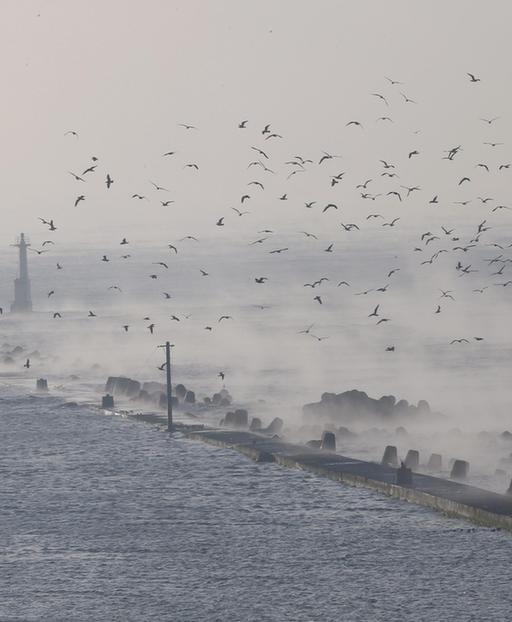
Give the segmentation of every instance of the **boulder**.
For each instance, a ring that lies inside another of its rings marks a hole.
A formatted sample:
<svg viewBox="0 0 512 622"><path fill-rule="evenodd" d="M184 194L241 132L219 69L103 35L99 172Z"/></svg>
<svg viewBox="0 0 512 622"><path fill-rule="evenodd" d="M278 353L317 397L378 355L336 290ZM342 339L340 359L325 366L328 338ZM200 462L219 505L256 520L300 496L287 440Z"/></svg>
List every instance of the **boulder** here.
<svg viewBox="0 0 512 622"><path fill-rule="evenodd" d="M261 430L267 434L272 435L278 435L281 431L283 427L284 423L282 419L278 417L275 417L266 429Z"/></svg>
<svg viewBox="0 0 512 622"><path fill-rule="evenodd" d="M385 447L384 455L380 464L394 467L398 466L398 458L397 447L389 445Z"/></svg>
<svg viewBox="0 0 512 622"><path fill-rule="evenodd" d="M48 392L48 384L46 379L41 378L36 381L36 390L39 392Z"/></svg>
<svg viewBox="0 0 512 622"><path fill-rule="evenodd" d="M310 440L306 442L306 446L317 449L320 449L322 442L321 440Z"/></svg>
<svg viewBox="0 0 512 622"><path fill-rule="evenodd" d="M456 479L466 479L468 475L469 471L469 463L466 461L457 459L454 460L450 475L451 478Z"/></svg>
<svg viewBox="0 0 512 622"><path fill-rule="evenodd" d="M223 421L223 425L230 427L241 428L247 427L248 423L248 414L246 410L242 409L238 409L233 412L231 411L226 413Z"/></svg>
<svg viewBox="0 0 512 622"><path fill-rule="evenodd" d="M336 451L336 438L334 433L330 431L324 431L322 436L320 449L328 451Z"/></svg>
<svg viewBox="0 0 512 622"><path fill-rule="evenodd" d="M141 387L140 382L124 377L109 377L105 387L105 392L114 395L120 395L128 397L134 397L138 395Z"/></svg>
<svg viewBox="0 0 512 622"><path fill-rule="evenodd" d="M196 400L195 399L195 395L194 391L188 390L185 395L184 400L185 403L190 404L194 404Z"/></svg>
<svg viewBox="0 0 512 622"><path fill-rule="evenodd" d="M418 468L419 464L419 452L416 450L409 450L406 456L404 463L405 467L409 468L413 470Z"/></svg>
<svg viewBox="0 0 512 622"><path fill-rule="evenodd" d="M187 393L187 391L186 387L182 384L177 384L174 389L174 393L180 401L184 399Z"/></svg>
<svg viewBox="0 0 512 622"><path fill-rule="evenodd" d="M162 392L166 392L167 388L165 384L159 382L155 382L151 381L153 382L144 382L142 385L142 390L147 392L149 395Z"/></svg>
<svg viewBox="0 0 512 622"><path fill-rule="evenodd" d="M250 431L260 431L262 428L262 423L261 419L257 417L253 417L250 424Z"/></svg>
<svg viewBox="0 0 512 622"><path fill-rule="evenodd" d="M109 409L114 408L114 399L112 395L108 394L107 394L102 397L102 406L103 408L107 408Z"/></svg>
<svg viewBox="0 0 512 622"><path fill-rule="evenodd" d="M440 471L442 468L442 457L441 455L436 453L432 453L429 459L427 464L427 468L431 471Z"/></svg>

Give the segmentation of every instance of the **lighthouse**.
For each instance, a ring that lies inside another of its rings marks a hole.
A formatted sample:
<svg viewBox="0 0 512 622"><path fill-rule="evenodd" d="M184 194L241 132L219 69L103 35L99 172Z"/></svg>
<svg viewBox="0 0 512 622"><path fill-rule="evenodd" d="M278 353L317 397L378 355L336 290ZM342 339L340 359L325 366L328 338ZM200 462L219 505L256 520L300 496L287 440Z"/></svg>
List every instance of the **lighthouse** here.
<svg viewBox="0 0 512 622"><path fill-rule="evenodd" d="M30 282L28 272L27 249L30 245L25 239L24 233L21 233L20 237L17 243L12 246L19 248L19 277L15 279L14 285L15 287L15 294L14 301L11 306L11 312L15 313L32 312L32 306Z"/></svg>

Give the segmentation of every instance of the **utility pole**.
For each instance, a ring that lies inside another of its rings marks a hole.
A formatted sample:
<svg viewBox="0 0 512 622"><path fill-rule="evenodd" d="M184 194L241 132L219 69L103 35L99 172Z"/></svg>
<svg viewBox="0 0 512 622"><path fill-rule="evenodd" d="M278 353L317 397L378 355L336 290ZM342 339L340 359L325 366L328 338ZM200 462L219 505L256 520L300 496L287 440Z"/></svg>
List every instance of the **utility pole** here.
<svg viewBox="0 0 512 622"><path fill-rule="evenodd" d="M167 391L167 405L168 427L168 432L172 431L173 427L172 399L171 372L171 364L170 351L171 345L169 341L166 341L165 347L166 351L166 369Z"/></svg>

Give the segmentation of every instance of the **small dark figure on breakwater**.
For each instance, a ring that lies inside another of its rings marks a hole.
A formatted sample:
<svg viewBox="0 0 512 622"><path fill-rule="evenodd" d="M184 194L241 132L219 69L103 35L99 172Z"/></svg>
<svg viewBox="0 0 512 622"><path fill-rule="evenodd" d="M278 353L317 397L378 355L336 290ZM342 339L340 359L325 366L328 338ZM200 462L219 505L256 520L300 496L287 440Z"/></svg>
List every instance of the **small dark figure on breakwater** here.
<svg viewBox="0 0 512 622"><path fill-rule="evenodd" d="M402 460L401 465L397 470L396 475L396 484L399 485L406 485L404 486L412 485L413 481L412 476L412 469L407 467Z"/></svg>

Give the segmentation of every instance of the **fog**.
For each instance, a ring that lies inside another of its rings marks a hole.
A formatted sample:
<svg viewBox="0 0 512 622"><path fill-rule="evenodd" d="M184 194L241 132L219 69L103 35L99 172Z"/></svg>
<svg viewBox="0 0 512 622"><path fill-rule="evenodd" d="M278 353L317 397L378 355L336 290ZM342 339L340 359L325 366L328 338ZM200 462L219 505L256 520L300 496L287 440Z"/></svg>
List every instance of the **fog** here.
<svg viewBox="0 0 512 622"><path fill-rule="evenodd" d="M301 405L318 400L322 393L359 389L374 397L391 394L415 403L424 398L443 417L401 422L353 425L357 438L345 441L347 451L377 460L386 443L473 460L478 474L492 473L509 451L497 435L512 425L509 412L511 363L510 296L510 186L511 85L509 24L512 13L509 3L439 2L258 2L112 2L3 2L0 65L8 88L0 104L3 149L0 154L3 198L0 261L0 341L42 352L20 376L77 374L100 384L108 374L125 374L144 380L161 379L162 351L156 347L168 339L173 343L173 375L203 396L220 389L219 370L226 373L225 384L239 404L251 404L251 415L282 416L293 439L321 434L324 423L303 421ZM17 268L16 236L23 230L30 238L29 264L35 313L28 319L8 315ZM411 436L398 437L394 428L404 424ZM54 220L54 233L39 219ZM453 159L446 159L449 150L461 145ZM318 164L325 152L338 156ZM314 288L304 287L323 277L327 279ZM477 434L490 429L492 440ZM107 190L106 174L115 181ZM468 72L481 79L471 83Z"/></svg>

